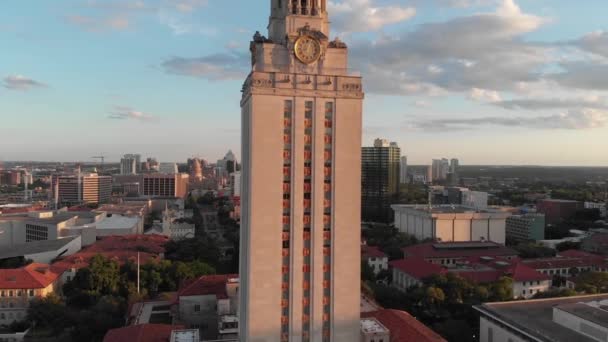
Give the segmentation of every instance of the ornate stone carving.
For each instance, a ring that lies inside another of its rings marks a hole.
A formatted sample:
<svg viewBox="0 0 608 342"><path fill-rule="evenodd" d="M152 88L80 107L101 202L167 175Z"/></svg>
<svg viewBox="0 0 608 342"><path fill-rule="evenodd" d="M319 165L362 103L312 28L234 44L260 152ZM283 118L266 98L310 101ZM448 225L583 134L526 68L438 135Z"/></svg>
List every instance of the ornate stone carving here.
<svg viewBox="0 0 608 342"><path fill-rule="evenodd" d="M346 83L342 85L342 89L345 91L361 91L361 84L357 83Z"/></svg>
<svg viewBox="0 0 608 342"><path fill-rule="evenodd" d="M273 83L272 80L268 79L253 79L252 84L252 86L257 87L273 87Z"/></svg>
<svg viewBox="0 0 608 342"><path fill-rule="evenodd" d="M345 43L338 38L336 37L334 40L329 43L329 47L332 48L346 49L347 47L346 43Z"/></svg>
<svg viewBox="0 0 608 342"><path fill-rule="evenodd" d="M327 41L328 37L323 33L317 30L311 28L309 24L307 24L303 27L298 29L298 35L301 36L307 35L315 38L321 41Z"/></svg>
<svg viewBox="0 0 608 342"><path fill-rule="evenodd" d="M261 35L259 31L256 31L256 32L253 37L253 41L257 43L272 43L272 40L269 39L262 35Z"/></svg>

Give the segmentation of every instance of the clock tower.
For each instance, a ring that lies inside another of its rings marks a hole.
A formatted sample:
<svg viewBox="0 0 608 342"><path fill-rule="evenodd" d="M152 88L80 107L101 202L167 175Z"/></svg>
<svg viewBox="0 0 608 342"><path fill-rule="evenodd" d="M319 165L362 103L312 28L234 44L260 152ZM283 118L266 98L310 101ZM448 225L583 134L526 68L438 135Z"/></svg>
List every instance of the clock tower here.
<svg viewBox="0 0 608 342"><path fill-rule="evenodd" d="M330 28L326 0L271 0L271 12L267 37L257 31L250 45L252 70L243 85L241 102L242 114L242 202L239 323L241 342L330 342L357 341L360 337L360 243L362 102L364 97L361 76L348 69L348 48L341 40L329 38Z"/></svg>

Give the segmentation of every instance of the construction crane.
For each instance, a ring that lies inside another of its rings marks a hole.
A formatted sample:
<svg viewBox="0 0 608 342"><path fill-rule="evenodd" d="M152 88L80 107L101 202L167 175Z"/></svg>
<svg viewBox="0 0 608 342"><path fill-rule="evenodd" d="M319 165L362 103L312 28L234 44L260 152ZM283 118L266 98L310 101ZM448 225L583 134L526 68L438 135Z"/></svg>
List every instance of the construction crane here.
<svg viewBox="0 0 608 342"><path fill-rule="evenodd" d="M93 159L99 159L101 162L101 172L105 171L104 170L104 164L106 156L102 155L98 156L94 156L90 158Z"/></svg>

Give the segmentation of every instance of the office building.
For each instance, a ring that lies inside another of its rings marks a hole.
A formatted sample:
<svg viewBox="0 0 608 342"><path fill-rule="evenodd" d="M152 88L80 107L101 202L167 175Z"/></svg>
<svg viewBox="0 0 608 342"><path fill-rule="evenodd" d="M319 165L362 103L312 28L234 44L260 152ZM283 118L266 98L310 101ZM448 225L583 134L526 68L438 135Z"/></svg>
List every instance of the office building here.
<svg viewBox="0 0 608 342"><path fill-rule="evenodd" d="M504 244L506 237L505 229L506 219L511 213L488 210L478 210L460 206L449 205L432 207L412 205L393 205L392 207L395 212L395 226L400 232L412 235L420 240L431 239L443 242L488 241Z"/></svg>
<svg viewBox="0 0 608 342"><path fill-rule="evenodd" d="M52 182L52 187L54 194L54 200L57 205L101 204L104 204L110 201L112 193L112 176L101 176L97 174L78 174L76 175L58 175L53 177Z"/></svg>
<svg viewBox="0 0 608 342"><path fill-rule="evenodd" d="M22 183L22 175L21 171L11 170L0 170L0 185L3 185L16 186Z"/></svg>
<svg viewBox="0 0 608 342"><path fill-rule="evenodd" d="M453 174L457 174L459 171L459 160L457 159L451 159L450 164L449 172Z"/></svg>
<svg viewBox="0 0 608 342"><path fill-rule="evenodd" d="M488 303L474 307L480 314L480 342L514 342L537 341L566 342L598 342L607 340L608 332L608 319L606 309L608 302L608 294L597 295L507 302L497 303Z"/></svg>
<svg viewBox="0 0 608 342"><path fill-rule="evenodd" d="M121 175L128 175L139 174L141 171L141 155L137 154L125 154L121 160L120 167L120 171Z"/></svg>
<svg viewBox="0 0 608 342"><path fill-rule="evenodd" d="M203 176L203 168L201 160L198 158L194 158L192 159L188 159L188 164L190 175L190 180L193 182L202 182L204 177Z"/></svg>
<svg viewBox="0 0 608 342"><path fill-rule="evenodd" d="M231 185L232 192L232 196L235 197L240 197L241 195L241 173L242 172L239 171L235 172L230 175L231 179L230 185Z"/></svg>
<svg viewBox="0 0 608 342"><path fill-rule="evenodd" d="M442 158L444 159L434 159L432 162L432 181L443 181L447 180L448 173L450 172L450 163L448 159Z"/></svg>
<svg viewBox="0 0 608 342"><path fill-rule="evenodd" d="M175 174L179 173L177 164L175 163L160 163L158 172L160 173L169 174Z"/></svg>
<svg viewBox="0 0 608 342"><path fill-rule="evenodd" d="M376 139L373 147L362 147L362 183L361 187L362 191L362 220L366 222L378 222L389 223L393 221L393 214L390 206L392 202L399 193L400 177L400 149L395 142L390 143L386 140L380 139Z"/></svg>
<svg viewBox="0 0 608 342"><path fill-rule="evenodd" d="M410 181L408 173L408 161L407 156L402 156L400 160L400 183L402 184L406 184L410 183Z"/></svg>
<svg viewBox="0 0 608 342"><path fill-rule="evenodd" d="M597 209L599 212L601 218L606 218L608 210L607 203L603 202L595 203L597 202L585 202L584 204L584 208L587 209Z"/></svg>
<svg viewBox="0 0 608 342"><path fill-rule="evenodd" d="M163 174L156 173L152 174L144 174L142 177L143 188L142 186L143 196L158 197L170 197L185 198L187 194L187 190L189 178L189 175L180 173L178 174Z"/></svg>
<svg viewBox="0 0 608 342"><path fill-rule="evenodd" d="M346 44L337 39L332 41L328 37L330 33L327 1L290 1L272 0L268 39L257 32L251 44L252 70L242 88L242 184L240 334L241 341L256 342L308 341L320 342L357 341L360 337L360 242L362 101L364 96L361 77L350 72L347 65L348 51Z"/></svg>
<svg viewBox="0 0 608 342"><path fill-rule="evenodd" d="M529 214L513 215L506 219L506 239L513 241L535 241L544 240L545 234L545 214L527 213Z"/></svg>
<svg viewBox="0 0 608 342"><path fill-rule="evenodd" d="M548 199L543 199L537 202L537 212L545 214L546 219L546 223L551 225L558 224L564 221L573 217L577 211L583 209L584 207L582 202L568 200Z"/></svg>

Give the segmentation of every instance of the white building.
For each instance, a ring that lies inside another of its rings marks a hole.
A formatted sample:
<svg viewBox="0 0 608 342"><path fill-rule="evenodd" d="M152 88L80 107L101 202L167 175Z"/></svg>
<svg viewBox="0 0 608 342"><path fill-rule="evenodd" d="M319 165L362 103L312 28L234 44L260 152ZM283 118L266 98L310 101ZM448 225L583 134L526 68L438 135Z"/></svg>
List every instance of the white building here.
<svg viewBox="0 0 608 342"><path fill-rule="evenodd" d="M241 173L242 172L238 171L231 174L231 180L232 196L235 197L240 197L241 195L241 185L242 187L241 180Z"/></svg>
<svg viewBox="0 0 608 342"><path fill-rule="evenodd" d="M376 342L383 341L390 342L390 331L375 318L371 317L369 318L364 318L360 320L361 328L361 342Z"/></svg>
<svg viewBox="0 0 608 342"><path fill-rule="evenodd" d="M486 192L472 191L462 191L462 204L463 206L475 209L484 210L488 208L488 193Z"/></svg>
<svg viewBox="0 0 608 342"><path fill-rule="evenodd" d="M365 245L361 245L361 256L362 260L366 260L368 264L373 270L376 275L383 271L388 270L388 256L377 247Z"/></svg>
<svg viewBox="0 0 608 342"><path fill-rule="evenodd" d="M407 156L402 156L400 160L400 183L403 184L408 184L409 182L408 169L408 160Z"/></svg>
<svg viewBox="0 0 608 342"><path fill-rule="evenodd" d="M421 240L429 239L445 242L478 241L492 241L504 245L506 237L506 218L510 216L510 213L486 210L477 210L459 206L434 206L429 210L429 206L415 205L395 205L391 206L395 212L395 226L400 232L410 234Z"/></svg>
<svg viewBox="0 0 608 342"><path fill-rule="evenodd" d="M605 308L608 304L608 294L598 295L508 302L498 303L488 303L474 307L480 314L480 342L520 342L537 341L570 342L575 341L584 342L604 342L608 340L608 313Z"/></svg>
<svg viewBox="0 0 608 342"><path fill-rule="evenodd" d="M125 154L121 160L120 165L120 175L134 175L140 173L141 169L141 155L137 154Z"/></svg>
<svg viewBox="0 0 608 342"><path fill-rule="evenodd" d="M606 218L607 216L607 209L608 211L607 204L605 203L599 203L589 202L585 202L584 205L585 209L597 209L600 211L600 215L602 218Z"/></svg>
<svg viewBox="0 0 608 342"><path fill-rule="evenodd" d="M11 258L22 257L26 260L31 260L36 263L50 264L54 260L59 257L65 257L76 253L82 249L82 240L81 236L70 236L72 237L61 238L54 240L49 240L37 241L16 245L9 247L4 247L0 248L0 260Z"/></svg>
<svg viewBox="0 0 608 342"><path fill-rule="evenodd" d="M169 174L175 174L179 173L178 169L178 165L175 163L160 163L158 172L160 173Z"/></svg>

